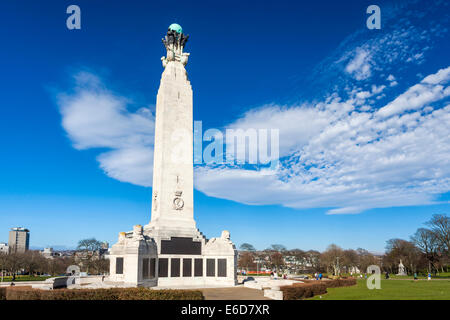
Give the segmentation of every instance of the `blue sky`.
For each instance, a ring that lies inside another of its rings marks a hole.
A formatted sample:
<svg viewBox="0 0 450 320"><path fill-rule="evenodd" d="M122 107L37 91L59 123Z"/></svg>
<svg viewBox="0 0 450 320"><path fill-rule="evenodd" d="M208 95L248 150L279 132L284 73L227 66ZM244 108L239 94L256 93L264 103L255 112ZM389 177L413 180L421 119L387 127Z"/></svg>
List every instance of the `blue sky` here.
<svg viewBox="0 0 450 320"><path fill-rule="evenodd" d="M31 246L75 246L78 240L91 236L114 244L118 233L150 220L154 109L162 69L160 58L165 53L161 40L169 24L177 21L191 37L185 49L191 53L187 69L194 92L194 119L203 121L203 128L280 128L281 170L273 175L262 175L258 168L197 166L195 173L195 217L199 228L208 237L218 236L223 229L229 229L236 245L247 241L261 250L277 242L292 248L324 250L331 242L346 248L362 247L374 251L383 251L386 240L394 237L407 238L434 213L449 213L450 169L450 116L449 5L442 1L378 1L382 19L382 30L367 30L365 10L373 1L266 1L257 4L251 1L206 2L82 1L8 1L0 3L1 74L0 139L2 149L0 177L0 241L7 241L9 227L22 226L31 229ZM65 9L71 4L79 4L82 14L81 30L67 30Z"/></svg>

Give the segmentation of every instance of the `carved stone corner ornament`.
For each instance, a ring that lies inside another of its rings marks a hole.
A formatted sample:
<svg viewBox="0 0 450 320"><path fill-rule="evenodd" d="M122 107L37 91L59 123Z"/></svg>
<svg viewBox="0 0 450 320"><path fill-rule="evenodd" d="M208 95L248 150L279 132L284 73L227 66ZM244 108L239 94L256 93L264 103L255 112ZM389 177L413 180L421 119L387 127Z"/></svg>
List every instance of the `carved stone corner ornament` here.
<svg viewBox="0 0 450 320"><path fill-rule="evenodd" d="M144 239L143 232L143 226L141 225L135 225L133 228L133 238L136 240L142 240Z"/></svg>
<svg viewBox="0 0 450 320"><path fill-rule="evenodd" d="M120 232L119 234L118 241L119 243L123 243L125 241L126 237L126 233L124 232Z"/></svg>

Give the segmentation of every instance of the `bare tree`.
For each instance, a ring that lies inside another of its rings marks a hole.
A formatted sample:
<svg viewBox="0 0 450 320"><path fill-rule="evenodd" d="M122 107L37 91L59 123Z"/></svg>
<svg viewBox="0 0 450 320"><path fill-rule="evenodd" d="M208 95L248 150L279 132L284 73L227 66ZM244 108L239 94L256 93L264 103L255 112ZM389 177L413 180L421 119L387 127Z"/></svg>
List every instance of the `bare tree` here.
<svg viewBox="0 0 450 320"><path fill-rule="evenodd" d="M357 248L356 252L358 256L358 265L357 265L360 272L365 273L370 265L378 265L378 261L376 257L367 250L362 248Z"/></svg>
<svg viewBox="0 0 450 320"><path fill-rule="evenodd" d="M310 250L305 253L306 264L311 266L311 268L315 271L320 271L321 267L321 253L318 251L314 250Z"/></svg>
<svg viewBox="0 0 450 320"><path fill-rule="evenodd" d="M256 250L253 245L252 245L248 243L244 243L242 244L241 244L239 248L240 248L240 250L244 251L248 251L252 252L256 251Z"/></svg>
<svg viewBox="0 0 450 320"><path fill-rule="evenodd" d="M109 260L108 260L103 257L99 257L98 259L95 259L91 261L91 268L94 269L96 274L104 274L108 272L109 270Z"/></svg>
<svg viewBox="0 0 450 320"><path fill-rule="evenodd" d="M0 273L2 274L2 278L1 278L3 281L4 272L6 271L7 267L7 260L8 258L6 253L4 253L0 252Z"/></svg>
<svg viewBox="0 0 450 320"><path fill-rule="evenodd" d="M283 252L287 250L287 249L284 245L278 244L272 244L269 250L271 250L279 252Z"/></svg>
<svg viewBox="0 0 450 320"><path fill-rule="evenodd" d="M272 267L275 267L277 271L278 271L280 267L284 265L284 261L283 256L280 252L275 252L270 256L270 260Z"/></svg>
<svg viewBox="0 0 450 320"><path fill-rule="evenodd" d="M93 238L88 239L80 240L77 247L78 253L76 254L83 268L88 272L90 268L95 268L95 262L92 261L100 258L100 251L103 243Z"/></svg>
<svg viewBox="0 0 450 320"><path fill-rule="evenodd" d="M89 238L91 239L84 239L79 241L77 248L77 250L86 251L97 251L101 249L102 243L94 238Z"/></svg>
<svg viewBox="0 0 450 320"><path fill-rule="evenodd" d="M253 268L255 264L254 261L254 257L253 253L249 252L245 252L241 254L240 253L238 264L240 268L245 268L248 272L249 267L252 268Z"/></svg>
<svg viewBox="0 0 450 320"><path fill-rule="evenodd" d="M439 260L439 241L437 237L436 238L436 233L428 229L424 228L419 228L413 236L411 236L411 240L421 251L424 255L427 260L428 264L427 269L428 267L428 272L432 272L432 268L437 269L436 264Z"/></svg>
<svg viewBox="0 0 450 320"><path fill-rule="evenodd" d="M420 251L413 243L402 239L391 239L387 241L386 250L386 254L392 262L397 264L402 260L406 268L410 272L416 272L421 258Z"/></svg>
<svg viewBox="0 0 450 320"><path fill-rule="evenodd" d="M351 272L353 268L357 267L359 262L359 258L357 253L356 251L352 249L347 249L349 250L344 250L343 255L342 266L345 267L347 273L349 273Z"/></svg>
<svg viewBox="0 0 450 320"><path fill-rule="evenodd" d="M6 264L6 268L11 274L15 274L19 272L24 266L24 254L22 253L18 253L12 252L7 255Z"/></svg>
<svg viewBox="0 0 450 320"><path fill-rule="evenodd" d="M333 270L333 274L335 275L339 275L341 271L342 261L343 261L344 251L338 246L334 244L330 244L327 248L321 255L321 261L327 269L327 272L330 268Z"/></svg>
<svg viewBox="0 0 450 320"><path fill-rule="evenodd" d="M46 258L45 258L41 255L39 251L33 251L31 250L24 253L23 256L22 262L22 266L29 275L33 276L37 272L41 270L42 270L42 266L46 264Z"/></svg>
<svg viewBox="0 0 450 320"><path fill-rule="evenodd" d="M434 214L430 220L426 223L431 229L439 243L440 251L445 255L450 256L450 217L445 214Z"/></svg>

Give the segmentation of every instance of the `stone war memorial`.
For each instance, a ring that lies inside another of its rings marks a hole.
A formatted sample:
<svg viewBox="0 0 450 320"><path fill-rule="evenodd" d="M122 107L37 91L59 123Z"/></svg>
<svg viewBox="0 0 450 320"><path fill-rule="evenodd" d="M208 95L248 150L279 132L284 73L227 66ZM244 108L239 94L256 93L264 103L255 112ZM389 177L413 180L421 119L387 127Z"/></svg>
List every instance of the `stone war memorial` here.
<svg viewBox="0 0 450 320"><path fill-rule="evenodd" d="M184 287L233 286L237 284L237 250L232 242L228 231L223 231L220 237L208 239L197 229L194 217L193 184L193 91L185 69L190 54L183 51L189 36L185 35L179 24L171 24L163 41L168 54L161 58L164 69L157 96L154 155L153 186L151 221L145 226L135 225L132 231L119 233L118 242L110 249L110 275L107 282L122 286L167 287L180 288Z"/></svg>

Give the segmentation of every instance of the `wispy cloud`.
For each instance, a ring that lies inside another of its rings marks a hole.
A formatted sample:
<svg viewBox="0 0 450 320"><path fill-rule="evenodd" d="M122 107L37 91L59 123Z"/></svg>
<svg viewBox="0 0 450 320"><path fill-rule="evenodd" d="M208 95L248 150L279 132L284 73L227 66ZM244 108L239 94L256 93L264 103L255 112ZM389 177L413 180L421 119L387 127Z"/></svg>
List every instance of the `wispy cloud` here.
<svg viewBox="0 0 450 320"><path fill-rule="evenodd" d="M152 181L154 130L154 117L149 107L143 107L134 112L128 110L126 106L132 102L106 89L100 78L89 72L80 72L74 76L75 84L73 91L69 93L61 93L58 97L58 103L62 117L62 124L75 148L80 150L92 148L105 148L110 150L99 155L97 159L107 175L120 181L146 186L151 186Z"/></svg>
<svg viewBox="0 0 450 320"><path fill-rule="evenodd" d="M450 81L450 67L440 70L435 74L430 75L422 80L420 83L415 85L399 96L396 99L380 109L376 114L382 117L392 116L392 115L401 113L405 111L415 110L421 108L425 105L438 101L450 96L450 87L445 85Z"/></svg>
<svg viewBox="0 0 450 320"><path fill-rule="evenodd" d="M354 76L356 80L361 80L369 78L371 75L371 56L369 51L364 49L358 48L354 56L346 66L345 69L346 72Z"/></svg>
<svg viewBox="0 0 450 320"><path fill-rule="evenodd" d="M428 103L439 99L415 97L421 102L413 103L407 99L418 85L414 85L379 111L386 116L380 118L377 111L356 111L353 100L343 101L337 96L330 101L316 104L312 107L306 105L289 107L266 106L256 111L249 112L230 126L251 127L280 127L280 154L285 156L280 171L269 176L259 171L230 168L199 168L196 172L196 187L208 195L251 204L276 204L296 208L326 207L330 214L355 213L371 208L431 204L437 195L450 190L450 106L441 94L439 104L430 109ZM449 67L425 78L419 85L426 83L428 87L424 92L447 91L449 87L443 88L450 80L446 77ZM415 112L399 114L395 106L402 104L397 101L412 103ZM388 114L382 110L396 110Z"/></svg>

